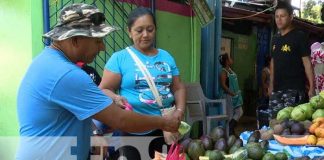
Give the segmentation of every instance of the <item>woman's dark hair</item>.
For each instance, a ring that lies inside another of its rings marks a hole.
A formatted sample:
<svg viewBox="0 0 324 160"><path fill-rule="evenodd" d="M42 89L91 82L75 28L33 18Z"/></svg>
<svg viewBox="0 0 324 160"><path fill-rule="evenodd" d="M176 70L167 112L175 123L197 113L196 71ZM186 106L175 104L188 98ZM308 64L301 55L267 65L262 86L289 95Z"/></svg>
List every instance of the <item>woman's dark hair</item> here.
<svg viewBox="0 0 324 160"><path fill-rule="evenodd" d="M290 3L286 2L287 1L278 0L278 3L275 9L275 11L278 9L285 9L288 13L290 15L294 14L293 13L293 8Z"/></svg>
<svg viewBox="0 0 324 160"><path fill-rule="evenodd" d="M156 26L156 22L155 18L153 14L149 9L143 7L139 7L135 9L130 12L128 18L127 25L129 29L133 26L134 22L140 17L144 16L145 15L150 15L152 17L155 28Z"/></svg>
<svg viewBox="0 0 324 160"><path fill-rule="evenodd" d="M227 53L224 54L220 55L219 56L219 60L220 64L224 67L226 64L226 62L229 58Z"/></svg>

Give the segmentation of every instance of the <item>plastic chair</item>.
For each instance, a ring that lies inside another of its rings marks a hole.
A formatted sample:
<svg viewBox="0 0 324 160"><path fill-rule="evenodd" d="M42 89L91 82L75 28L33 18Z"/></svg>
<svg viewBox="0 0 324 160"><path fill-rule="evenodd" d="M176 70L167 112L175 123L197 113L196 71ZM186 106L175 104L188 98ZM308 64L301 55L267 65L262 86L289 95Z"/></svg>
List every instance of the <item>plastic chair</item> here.
<svg viewBox="0 0 324 160"><path fill-rule="evenodd" d="M203 134L209 134L211 127L211 122L212 120L217 121L225 121L225 127L226 133L228 136L229 130L229 124L227 112L226 107L226 100L224 99L208 99L204 94L200 84L198 83L187 83L186 85L185 83L186 89L186 100L187 98L186 107L186 119L187 123L191 125L196 121L202 121L203 123ZM221 107L223 113L218 115L207 115L206 112L206 108L208 104L217 104L217 103L222 105L212 105L212 107Z"/></svg>

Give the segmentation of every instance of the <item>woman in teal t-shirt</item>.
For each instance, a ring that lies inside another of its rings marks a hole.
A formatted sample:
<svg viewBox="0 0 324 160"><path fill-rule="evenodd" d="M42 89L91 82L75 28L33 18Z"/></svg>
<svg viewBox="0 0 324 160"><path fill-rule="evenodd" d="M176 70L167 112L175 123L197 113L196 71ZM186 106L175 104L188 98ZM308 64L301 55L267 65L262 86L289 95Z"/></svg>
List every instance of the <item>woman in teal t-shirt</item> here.
<svg viewBox="0 0 324 160"><path fill-rule="evenodd" d="M180 73L174 59L170 53L162 49L154 47L155 36L156 32L156 22L152 12L148 9L141 7L134 9L129 15L127 24L129 36L133 43L129 48L138 58L143 64L151 75L162 102L162 106L158 104L154 95L147 82L145 77L132 57L127 49L124 49L113 54L105 65L102 80L99 86L107 95L113 98L115 103L123 106L127 102L133 107L133 111L142 114L156 116L161 116L160 109L162 108L167 108L175 105L176 109L172 116L178 119L183 119L185 108L185 88L180 79ZM140 137L156 136L160 137L158 140L150 143L149 153L152 159L154 156L154 151L162 152L162 148L165 143L163 138L163 134L162 130L152 130L152 131L141 133L114 132L114 135L131 136L142 136ZM127 149L123 149L123 154L126 158L134 160L141 159L136 157L137 153Z"/></svg>
<svg viewBox="0 0 324 160"><path fill-rule="evenodd" d="M237 75L236 74L230 67L232 65L233 61L228 55L229 54L224 54L219 56L220 63L222 66L222 70L220 76L221 92L220 90L221 96L221 97L226 99L227 105L228 113L230 116L230 121L229 125L230 131L230 135L235 134L234 131L235 126L236 126L238 121L243 114L242 106L243 102L241 92L238 83Z"/></svg>

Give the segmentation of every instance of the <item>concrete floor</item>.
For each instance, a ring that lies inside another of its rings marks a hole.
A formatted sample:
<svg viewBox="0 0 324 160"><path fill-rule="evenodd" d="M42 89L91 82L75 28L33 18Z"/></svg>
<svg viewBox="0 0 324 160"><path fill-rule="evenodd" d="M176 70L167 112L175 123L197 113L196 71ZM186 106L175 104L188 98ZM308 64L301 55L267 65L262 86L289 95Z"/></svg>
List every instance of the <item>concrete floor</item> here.
<svg viewBox="0 0 324 160"><path fill-rule="evenodd" d="M239 136L241 132L248 131L253 131L257 129L257 122L256 117L243 116L239 121L237 127L235 129L235 133L238 137Z"/></svg>

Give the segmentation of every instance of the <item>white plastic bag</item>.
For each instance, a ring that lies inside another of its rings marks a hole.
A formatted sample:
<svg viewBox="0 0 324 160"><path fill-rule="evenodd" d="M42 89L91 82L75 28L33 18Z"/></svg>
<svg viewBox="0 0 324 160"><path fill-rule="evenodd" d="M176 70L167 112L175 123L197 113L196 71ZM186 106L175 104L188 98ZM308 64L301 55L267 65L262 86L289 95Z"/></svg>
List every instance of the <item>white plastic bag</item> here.
<svg viewBox="0 0 324 160"><path fill-rule="evenodd" d="M166 144L171 145L172 143L177 142L180 136L179 132L174 133L165 131L163 131L164 141L165 139ZM173 113L176 109L176 108L174 105L173 107L161 109L161 112L162 116L168 115L172 115Z"/></svg>

